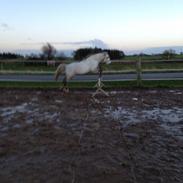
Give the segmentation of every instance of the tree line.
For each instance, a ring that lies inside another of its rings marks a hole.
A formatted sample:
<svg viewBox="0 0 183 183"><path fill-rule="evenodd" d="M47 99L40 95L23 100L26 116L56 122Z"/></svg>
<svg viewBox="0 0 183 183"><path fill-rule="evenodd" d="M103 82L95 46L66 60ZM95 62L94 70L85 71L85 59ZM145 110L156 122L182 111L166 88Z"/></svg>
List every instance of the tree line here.
<svg viewBox="0 0 183 183"><path fill-rule="evenodd" d="M4 53L0 53L0 59L16 59L23 58L23 56L19 54L7 52L8 53L2 52Z"/></svg>
<svg viewBox="0 0 183 183"><path fill-rule="evenodd" d="M73 52L73 56L74 60L82 60L89 55L90 55L103 52L108 52L109 56L110 56L111 60L123 59L125 56L124 52L119 50L114 49L112 50L108 49L104 49L98 48L94 47L96 48L85 48L77 49L77 50ZM43 56L48 60L49 60L53 59L56 54L57 51L56 50L50 43L48 43L42 47Z"/></svg>
<svg viewBox="0 0 183 183"><path fill-rule="evenodd" d="M114 49L112 50L108 49L94 48L83 48L76 50L73 54L74 61L75 60L81 60L85 58L89 55L90 55L102 52L108 52L109 56L110 56L111 60L119 60L124 58L125 56L124 52L119 50Z"/></svg>
<svg viewBox="0 0 183 183"><path fill-rule="evenodd" d="M59 60L65 60L68 58L63 54L65 53L61 52L58 54L56 49L49 43L44 44L41 49L41 54L31 54L27 56L24 56L19 54L7 52L8 53L0 53L0 59L17 59L24 58L28 60L50 60L54 59ZM111 60L120 60L124 58L125 56L124 52L120 50L114 49L104 49L98 48L94 47L96 48L80 48L73 52L73 56L74 60L82 60L88 56L96 53L104 52L108 52L109 56L110 56ZM163 60L164 59L169 60L173 58L177 55L175 51L176 50L170 49L169 50L165 50L164 52L160 54L156 54L157 56L161 56ZM135 56L140 56L138 55L145 56L152 56L147 54L141 53L142 54L134 55ZM183 55L182 51L180 54Z"/></svg>

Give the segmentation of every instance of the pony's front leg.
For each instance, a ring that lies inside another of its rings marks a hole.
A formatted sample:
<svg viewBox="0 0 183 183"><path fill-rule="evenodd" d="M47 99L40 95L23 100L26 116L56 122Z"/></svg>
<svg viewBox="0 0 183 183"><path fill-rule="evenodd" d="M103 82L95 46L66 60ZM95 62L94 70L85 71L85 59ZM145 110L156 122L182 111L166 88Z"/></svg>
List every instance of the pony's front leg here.
<svg viewBox="0 0 183 183"><path fill-rule="evenodd" d="M97 85L100 89L101 88L105 85L101 82L102 74L102 70L103 72L102 67L102 66L103 65L99 64L98 69L99 75L97 83Z"/></svg>
<svg viewBox="0 0 183 183"><path fill-rule="evenodd" d="M65 76L62 82L63 82L63 87L61 89L64 91L62 92L68 93L69 92L69 88L67 86L67 78Z"/></svg>

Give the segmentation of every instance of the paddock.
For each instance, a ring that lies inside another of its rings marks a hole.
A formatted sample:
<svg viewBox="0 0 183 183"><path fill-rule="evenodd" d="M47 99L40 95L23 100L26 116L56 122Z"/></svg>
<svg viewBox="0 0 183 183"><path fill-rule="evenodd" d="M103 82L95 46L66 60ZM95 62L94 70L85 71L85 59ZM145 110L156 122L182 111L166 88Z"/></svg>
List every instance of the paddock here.
<svg viewBox="0 0 183 183"><path fill-rule="evenodd" d="M1 182L63 182L97 182L101 183L114 182L141 182L139 183L156 182L176 183L183 181L183 89L124 89L116 91L109 91L109 97L99 95L92 99L92 92L88 90L84 91L74 90L67 94L63 94L55 89L34 90L26 89L0 89L0 153L0 178Z"/></svg>

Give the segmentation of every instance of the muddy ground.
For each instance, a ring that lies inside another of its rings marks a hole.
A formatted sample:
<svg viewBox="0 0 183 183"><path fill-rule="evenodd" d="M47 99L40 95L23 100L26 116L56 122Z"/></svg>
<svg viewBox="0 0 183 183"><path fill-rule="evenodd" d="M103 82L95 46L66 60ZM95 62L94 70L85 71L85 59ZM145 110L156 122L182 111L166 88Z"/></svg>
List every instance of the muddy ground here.
<svg viewBox="0 0 183 183"><path fill-rule="evenodd" d="M14 90L0 89L0 182L5 183L101 183L179 183L183 182L183 89L124 90L116 91L110 91L110 97L98 96L94 98L91 97L92 91L72 91L68 94L64 95L58 90Z"/></svg>

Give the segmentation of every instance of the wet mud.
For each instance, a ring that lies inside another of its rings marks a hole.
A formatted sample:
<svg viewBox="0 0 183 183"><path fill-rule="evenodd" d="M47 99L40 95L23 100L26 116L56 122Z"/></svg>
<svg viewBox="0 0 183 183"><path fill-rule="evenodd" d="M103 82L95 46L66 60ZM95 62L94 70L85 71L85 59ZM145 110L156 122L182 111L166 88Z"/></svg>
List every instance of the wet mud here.
<svg viewBox="0 0 183 183"><path fill-rule="evenodd" d="M178 183L183 181L183 89L152 89L109 91L109 97L99 96L92 98L92 91L71 91L67 95L58 90L16 90L0 89L0 182L5 183L36 183L40 182L51 183L123 183Z"/></svg>

